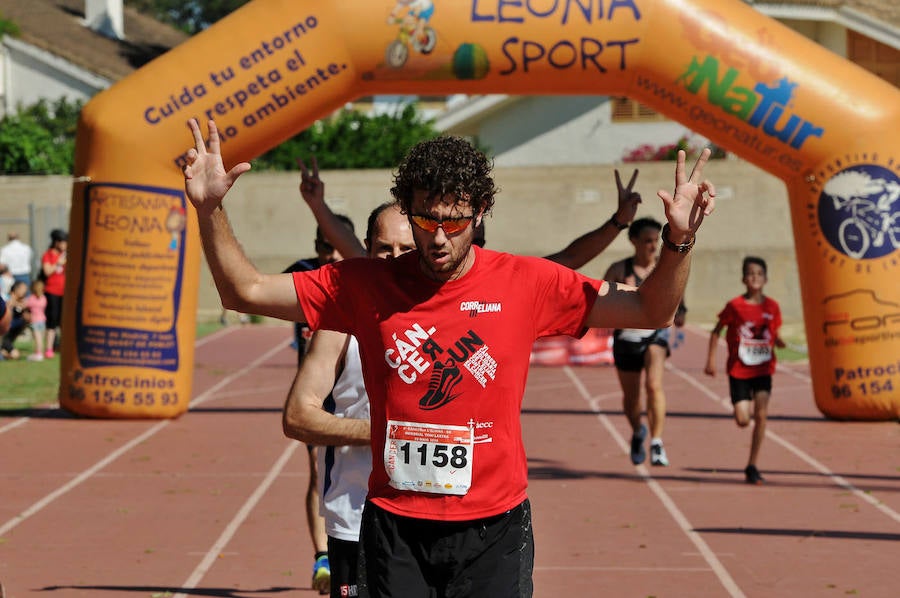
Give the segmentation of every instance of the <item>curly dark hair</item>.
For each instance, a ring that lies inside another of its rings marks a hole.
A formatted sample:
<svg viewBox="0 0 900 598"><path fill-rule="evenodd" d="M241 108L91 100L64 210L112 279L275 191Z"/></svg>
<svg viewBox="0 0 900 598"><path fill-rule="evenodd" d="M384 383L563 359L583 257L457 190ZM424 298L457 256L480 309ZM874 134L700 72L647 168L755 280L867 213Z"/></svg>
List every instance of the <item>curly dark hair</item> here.
<svg viewBox="0 0 900 598"><path fill-rule="evenodd" d="M458 201L469 203L475 212L482 211L486 214L491 212L497 191L491 173L493 164L484 154L465 139L453 136L443 136L420 142L411 149L398 166L391 193L399 204L403 213L410 213L415 190L427 191L429 200L447 195L454 195Z"/></svg>

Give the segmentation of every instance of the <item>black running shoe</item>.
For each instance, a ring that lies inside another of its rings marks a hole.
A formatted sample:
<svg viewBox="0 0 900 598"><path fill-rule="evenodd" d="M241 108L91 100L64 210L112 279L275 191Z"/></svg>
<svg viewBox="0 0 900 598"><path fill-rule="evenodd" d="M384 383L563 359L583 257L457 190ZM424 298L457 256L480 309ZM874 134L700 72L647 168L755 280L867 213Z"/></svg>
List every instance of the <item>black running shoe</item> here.
<svg viewBox="0 0 900 598"><path fill-rule="evenodd" d="M745 469L745 479L748 484L760 485L764 483L764 479L761 475L757 468L753 465L748 465Z"/></svg>
<svg viewBox="0 0 900 598"><path fill-rule="evenodd" d="M643 463L646 458L646 452L643 443L647 435L647 428L643 423L637 433L633 434L631 441L630 456L632 463L636 465Z"/></svg>

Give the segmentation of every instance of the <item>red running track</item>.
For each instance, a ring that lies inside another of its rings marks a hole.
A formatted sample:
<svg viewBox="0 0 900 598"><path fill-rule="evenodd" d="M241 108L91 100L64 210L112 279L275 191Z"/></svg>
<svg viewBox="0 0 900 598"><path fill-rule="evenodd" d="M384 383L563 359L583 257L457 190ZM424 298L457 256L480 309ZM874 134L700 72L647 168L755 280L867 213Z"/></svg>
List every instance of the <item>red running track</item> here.
<svg viewBox="0 0 900 598"><path fill-rule="evenodd" d="M841 423L824 420L815 407L806 366L783 366L775 376L769 426L759 465L769 483L750 487L742 481L750 433L733 425L725 377L709 378L701 373L708 333L688 327L686 342L673 353L665 383L669 406L665 436L671 467L632 466L627 456L628 432L614 371L608 367L533 367L524 403L523 418L529 461L536 541L535 594L539 597L796 597L897 597L897 568L900 557L900 426L895 423ZM198 341L192 408L177 421L80 420L52 406L0 416L0 578L6 598L131 597L202 596L236 598L318 595L310 589L312 554L302 504L308 476L306 450L281 435L280 409L294 372L295 354L288 346L292 329L281 326L232 327Z"/></svg>

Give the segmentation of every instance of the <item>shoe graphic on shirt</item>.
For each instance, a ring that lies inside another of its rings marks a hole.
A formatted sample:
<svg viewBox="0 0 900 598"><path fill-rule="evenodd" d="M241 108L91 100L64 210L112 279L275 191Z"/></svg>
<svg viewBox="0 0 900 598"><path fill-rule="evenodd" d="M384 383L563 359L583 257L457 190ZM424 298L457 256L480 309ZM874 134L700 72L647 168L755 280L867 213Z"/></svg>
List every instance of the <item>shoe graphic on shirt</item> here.
<svg viewBox="0 0 900 598"><path fill-rule="evenodd" d="M456 366L455 361L451 359L445 364L439 361L435 362L429 383L429 387L426 393L419 401L420 408L427 410L431 410L439 408L447 404L458 396L450 394L455 387L462 379L460 369Z"/></svg>

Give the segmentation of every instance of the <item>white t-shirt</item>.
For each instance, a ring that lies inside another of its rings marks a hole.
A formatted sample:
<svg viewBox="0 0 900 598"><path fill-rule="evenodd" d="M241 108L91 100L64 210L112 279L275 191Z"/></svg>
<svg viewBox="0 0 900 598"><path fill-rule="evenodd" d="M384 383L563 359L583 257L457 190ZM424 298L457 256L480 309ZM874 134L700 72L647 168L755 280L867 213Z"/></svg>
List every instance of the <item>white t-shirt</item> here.
<svg viewBox="0 0 900 598"><path fill-rule="evenodd" d="M31 264L33 257L33 251L31 247L18 239L14 239L5 245L0 250L0 262L7 265L11 274L14 276L31 275Z"/></svg>
<svg viewBox="0 0 900 598"><path fill-rule="evenodd" d="M320 502L320 511L324 518L327 536L346 541L358 542L362 513L368 489L368 480L372 465L371 449L368 445L360 446L319 446L318 459ZM369 420L369 401L364 385L358 344L355 337L350 336L342 371L332 391L334 416Z"/></svg>

